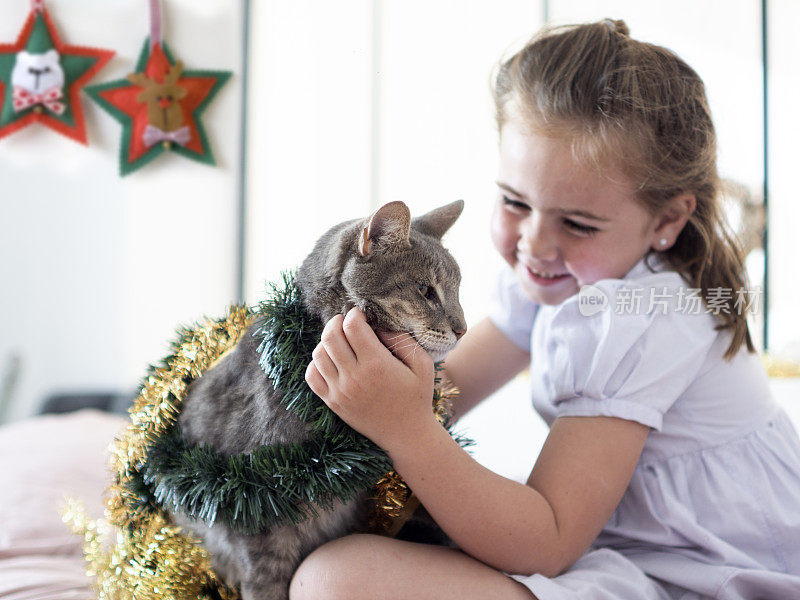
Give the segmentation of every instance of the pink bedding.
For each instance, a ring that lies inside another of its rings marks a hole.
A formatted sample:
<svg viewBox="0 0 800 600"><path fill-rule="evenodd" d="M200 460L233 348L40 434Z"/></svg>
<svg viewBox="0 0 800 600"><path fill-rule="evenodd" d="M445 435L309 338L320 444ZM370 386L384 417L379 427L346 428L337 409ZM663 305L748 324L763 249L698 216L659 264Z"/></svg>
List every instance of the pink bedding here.
<svg viewBox="0 0 800 600"><path fill-rule="evenodd" d="M73 535L62 521L59 512L65 497L80 498L92 518L103 516L102 495L109 480L107 447L126 422L126 417L86 410L64 415L44 416L0 427L0 600L29 600L86 599L93 598L83 562L80 537Z"/></svg>

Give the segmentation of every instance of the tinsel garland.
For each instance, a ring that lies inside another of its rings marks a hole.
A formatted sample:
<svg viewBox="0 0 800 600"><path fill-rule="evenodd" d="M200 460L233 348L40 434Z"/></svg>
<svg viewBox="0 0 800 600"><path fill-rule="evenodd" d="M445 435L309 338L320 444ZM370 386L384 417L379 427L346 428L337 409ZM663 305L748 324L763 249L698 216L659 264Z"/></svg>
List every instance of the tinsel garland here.
<svg viewBox="0 0 800 600"><path fill-rule="evenodd" d="M774 378L791 378L800 377L800 363L787 359L780 358L765 352L762 356L762 362L769 377Z"/></svg>
<svg viewBox="0 0 800 600"><path fill-rule="evenodd" d="M170 524L166 513L154 509L149 501L152 496L141 484L141 470L146 461L146 449L149 443L159 438L176 422L190 382L198 378L239 341L253 318L252 311L243 306L232 306L227 315L218 320L207 319L191 328L180 329L169 356L158 366L151 367L130 410L131 420L110 449L114 480L107 493L105 520L89 521L79 503L69 501L63 518L72 525L73 531L84 536L84 553L89 564L88 574L94 577L98 598L102 600L153 600L170 599L235 600L239 594L227 585L213 572L209 555L199 540Z"/></svg>
<svg viewBox="0 0 800 600"><path fill-rule="evenodd" d="M234 599L238 595L212 571L209 556L199 541L172 525L159 502L185 511L212 524L217 518L248 531L261 531L282 519L293 523L308 515L290 501L272 502L283 494L301 503L309 501L326 506L335 498L347 498L373 484L372 532L394 535L418 503L397 473L384 473L390 464L382 450L343 423L307 387L297 373L303 373L321 333L322 324L307 315L292 277L285 276L283 289L273 285L272 296L254 312L244 306L232 306L225 317L180 330L171 355L161 365L151 368L131 411L131 421L111 449L115 478L107 496L106 521L89 521L78 504L70 502L64 516L84 538L84 550L101 599L211 598ZM261 363L276 388L281 390L287 407L308 423L316 435L308 443L291 446L258 448L255 453L222 459L209 446L186 447L176 423L189 385L231 350L254 320L259 319ZM433 403L437 418L446 426L449 419L450 400L457 392L454 387L443 386L437 374ZM221 470L255 487L238 489L238 495L225 488L225 477L220 478L220 489L210 490L210 477L197 477L197 468L205 466L218 477ZM331 460L326 465L304 468L300 464L322 451ZM110 524L118 529L109 551L109 538L101 533ZM216 500L208 502L203 495L211 491ZM187 473L194 473L194 482L203 482L193 487ZM333 479L340 483L326 488L324 482ZM471 441L456 438L464 447Z"/></svg>
<svg viewBox="0 0 800 600"><path fill-rule="evenodd" d="M360 440L353 442L334 442L318 437L296 444L262 446L248 453L224 457L207 445L187 446L177 425L157 443L148 448L148 459L143 481L153 487L157 505L211 524L220 522L237 531L248 534L263 532L274 526L300 522L317 513L314 504L332 510L335 500L348 501L369 488L392 467L387 455L373 444Z"/></svg>
<svg viewBox="0 0 800 600"><path fill-rule="evenodd" d="M291 274L284 274L282 287L271 282L271 290L266 299L259 304L256 312L258 316L259 363L275 388L281 391L286 408L294 413L310 427L311 431L329 440L352 439L363 437L350 428L311 391L304 379L306 368L321 337L323 325L319 319L310 318L303 304L300 289L295 285Z"/></svg>

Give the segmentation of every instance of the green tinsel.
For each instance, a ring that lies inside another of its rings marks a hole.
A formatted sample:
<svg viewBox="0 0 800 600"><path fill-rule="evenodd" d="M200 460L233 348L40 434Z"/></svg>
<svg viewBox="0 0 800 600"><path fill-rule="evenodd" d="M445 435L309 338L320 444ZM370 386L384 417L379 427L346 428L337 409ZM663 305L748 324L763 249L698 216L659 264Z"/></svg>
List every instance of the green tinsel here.
<svg viewBox="0 0 800 600"><path fill-rule="evenodd" d="M145 482L153 486L155 499L161 506L186 513L209 524L221 522L243 533L256 533L277 525L300 522L317 513L312 504L332 509L334 500L346 501L372 486L380 475L391 469L391 462L383 451L364 439L354 443L341 442L335 443L316 437L299 444L261 446L249 453L224 457L208 445L188 446L176 427L148 449L148 462L144 477Z"/></svg>
<svg viewBox="0 0 800 600"><path fill-rule="evenodd" d="M319 319L310 316L303 305L301 291L295 284L292 274L284 274L282 288L272 282L268 299L261 302L256 309L259 326L255 334L262 339L258 348L260 365L276 389L281 390L284 405L310 426L311 431L330 440L337 440L342 437L354 440L363 437L348 426L315 395L305 382L305 371L312 358L312 352L320 340L324 326Z"/></svg>

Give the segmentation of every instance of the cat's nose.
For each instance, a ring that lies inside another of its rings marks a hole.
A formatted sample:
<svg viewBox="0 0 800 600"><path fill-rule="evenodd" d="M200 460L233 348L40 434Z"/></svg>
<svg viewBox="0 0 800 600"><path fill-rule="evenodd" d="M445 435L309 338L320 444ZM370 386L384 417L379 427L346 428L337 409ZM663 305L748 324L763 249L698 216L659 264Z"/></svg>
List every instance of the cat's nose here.
<svg viewBox="0 0 800 600"><path fill-rule="evenodd" d="M455 329L453 330L456 336L457 340L461 338L466 332L466 329Z"/></svg>

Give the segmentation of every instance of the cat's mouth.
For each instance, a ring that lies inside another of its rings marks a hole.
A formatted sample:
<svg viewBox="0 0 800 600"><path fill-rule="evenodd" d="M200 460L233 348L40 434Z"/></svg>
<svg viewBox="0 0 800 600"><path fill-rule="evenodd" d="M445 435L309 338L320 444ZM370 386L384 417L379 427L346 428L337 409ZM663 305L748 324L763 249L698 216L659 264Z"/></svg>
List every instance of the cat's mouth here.
<svg viewBox="0 0 800 600"><path fill-rule="evenodd" d="M410 330L406 332L431 356L433 362L442 362L451 350L455 347L455 343L449 343L444 340L440 340L431 336L428 332L423 332L422 335L418 335L413 331Z"/></svg>

